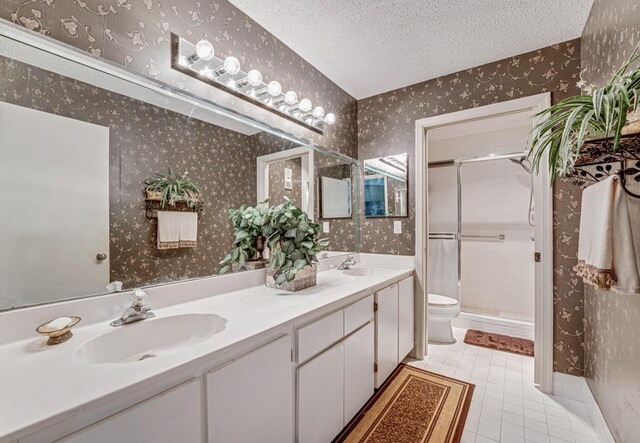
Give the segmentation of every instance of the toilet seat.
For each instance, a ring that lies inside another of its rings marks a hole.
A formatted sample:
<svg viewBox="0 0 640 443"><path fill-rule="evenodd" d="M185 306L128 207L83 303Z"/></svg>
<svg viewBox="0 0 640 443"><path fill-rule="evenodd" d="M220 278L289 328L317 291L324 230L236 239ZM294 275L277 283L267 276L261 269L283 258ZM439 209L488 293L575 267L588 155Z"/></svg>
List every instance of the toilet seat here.
<svg viewBox="0 0 640 443"><path fill-rule="evenodd" d="M458 305L458 301L456 299L449 297L437 294L433 294L429 293L428 296L428 306L440 306L444 307L449 306L454 306Z"/></svg>

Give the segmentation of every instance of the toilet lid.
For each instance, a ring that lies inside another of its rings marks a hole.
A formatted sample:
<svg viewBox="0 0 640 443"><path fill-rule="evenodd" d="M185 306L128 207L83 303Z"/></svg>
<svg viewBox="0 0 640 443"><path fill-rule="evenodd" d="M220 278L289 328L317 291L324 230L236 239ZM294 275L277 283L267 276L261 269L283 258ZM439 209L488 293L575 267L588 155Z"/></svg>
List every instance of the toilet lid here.
<svg viewBox="0 0 640 443"><path fill-rule="evenodd" d="M429 293L428 305L445 306L454 306L458 304L457 300L453 298L441 295Z"/></svg>

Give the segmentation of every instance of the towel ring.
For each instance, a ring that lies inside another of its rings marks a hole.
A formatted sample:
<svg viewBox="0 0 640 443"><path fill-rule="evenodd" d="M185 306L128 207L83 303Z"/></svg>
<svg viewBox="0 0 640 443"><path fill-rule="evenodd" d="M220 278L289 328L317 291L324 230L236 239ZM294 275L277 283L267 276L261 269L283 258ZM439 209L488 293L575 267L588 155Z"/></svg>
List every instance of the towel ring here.
<svg viewBox="0 0 640 443"><path fill-rule="evenodd" d="M621 167L616 173L619 179L620 184L625 193L630 196L635 198L639 198L640 200L640 194L633 193L633 192L627 189L626 184L625 164L625 160L621 160Z"/></svg>

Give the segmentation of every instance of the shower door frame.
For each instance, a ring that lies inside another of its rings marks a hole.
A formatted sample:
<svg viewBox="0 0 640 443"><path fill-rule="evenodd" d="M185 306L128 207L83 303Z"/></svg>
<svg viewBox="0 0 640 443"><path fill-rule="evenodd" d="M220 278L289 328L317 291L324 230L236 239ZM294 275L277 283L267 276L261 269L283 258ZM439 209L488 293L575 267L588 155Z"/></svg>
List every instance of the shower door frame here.
<svg viewBox="0 0 640 443"><path fill-rule="evenodd" d="M427 318L427 303L428 218L427 189L428 167L428 134L429 130L460 123L516 113L530 111L536 114L551 106L551 93L544 93L531 96L421 119L415 122L416 193L415 197L416 241L415 269L417 277L416 285L424 294L424 306L416 306L424 320L421 324L423 328L415 338L421 337L426 355L428 341L426 324ZM547 164L547 159L543 158L538 172L534 177L534 194L536 203L535 226L536 252L540 254L542 260L535 262L535 305L534 338L535 345L534 368L534 383L543 392L552 394L553 386L553 209L552 200L553 196ZM538 117L533 117L534 124L538 122Z"/></svg>

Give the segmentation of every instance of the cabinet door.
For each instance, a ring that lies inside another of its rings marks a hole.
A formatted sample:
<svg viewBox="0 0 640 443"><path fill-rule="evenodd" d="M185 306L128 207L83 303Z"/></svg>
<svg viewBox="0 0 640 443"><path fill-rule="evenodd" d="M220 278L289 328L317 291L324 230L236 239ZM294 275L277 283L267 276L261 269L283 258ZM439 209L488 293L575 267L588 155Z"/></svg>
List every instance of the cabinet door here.
<svg viewBox="0 0 640 443"><path fill-rule="evenodd" d="M344 412L344 423L347 424L374 393L374 367L375 333L373 321L369 323L347 338L344 342L345 363Z"/></svg>
<svg viewBox="0 0 640 443"><path fill-rule="evenodd" d="M201 383L199 379L179 386L112 416L58 441L68 443L101 443L124 442L149 443L203 442L203 428L201 405Z"/></svg>
<svg viewBox="0 0 640 443"><path fill-rule="evenodd" d="M344 342L341 342L321 354L302 366L298 370L298 443L328 443L342 430L344 423Z"/></svg>
<svg viewBox="0 0 640 443"><path fill-rule="evenodd" d="M398 283L398 325L399 329L398 336L398 361L400 362L412 351L414 344L414 281L413 277L408 277Z"/></svg>
<svg viewBox="0 0 640 443"><path fill-rule="evenodd" d="M209 441L217 443L260 442L284 443L293 441L294 418L293 413L293 368L291 358L292 343L291 336L287 335L243 356L222 368L213 371L207 375L207 401Z"/></svg>
<svg viewBox="0 0 640 443"><path fill-rule="evenodd" d="M377 365L376 380L376 388L379 388L386 379L398 365L398 286L395 284L376 293L376 301L377 305L376 318L376 361Z"/></svg>

